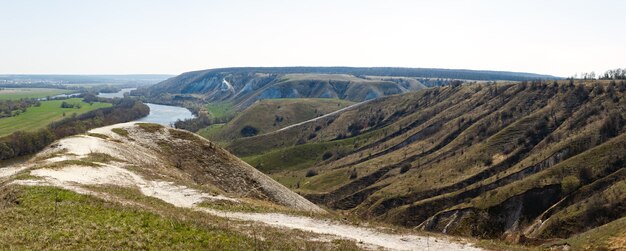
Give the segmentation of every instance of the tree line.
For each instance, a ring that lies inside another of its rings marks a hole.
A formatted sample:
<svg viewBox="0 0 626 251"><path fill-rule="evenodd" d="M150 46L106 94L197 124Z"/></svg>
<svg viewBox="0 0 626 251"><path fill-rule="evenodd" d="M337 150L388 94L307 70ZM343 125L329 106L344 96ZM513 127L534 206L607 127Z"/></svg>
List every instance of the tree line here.
<svg viewBox="0 0 626 251"><path fill-rule="evenodd" d="M604 74L600 76L600 79L615 80L626 80L626 68L623 69L619 68L617 69L609 70L604 73Z"/></svg>
<svg viewBox="0 0 626 251"><path fill-rule="evenodd" d="M618 68L617 69L607 70L605 73L601 74L597 74L594 72L583 73L582 72L580 76L575 75L569 79L577 79L592 80L596 79L605 80L626 80L626 68Z"/></svg>
<svg viewBox="0 0 626 251"><path fill-rule="evenodd" d="M22 112L25 112L28 107L33 106L40 106L41 102L35 99L22 99L18 100L0 100L0 118L10 117L18 115Z"/></svg>
<svg viewBox="0 0 626 251"><path fill-rule="evenodd" d="M131 121L149 115L149 107L141 102L133 99L119 99L112 102L114 106L95 110L79 115L75 115L56 122L52 123L45 128L32 132L19 131L7 136L0 138L0 160L3 160L26 155L33 154L43 149L55 140L65 137L82 133L94 128L119 123Z"/></svg>

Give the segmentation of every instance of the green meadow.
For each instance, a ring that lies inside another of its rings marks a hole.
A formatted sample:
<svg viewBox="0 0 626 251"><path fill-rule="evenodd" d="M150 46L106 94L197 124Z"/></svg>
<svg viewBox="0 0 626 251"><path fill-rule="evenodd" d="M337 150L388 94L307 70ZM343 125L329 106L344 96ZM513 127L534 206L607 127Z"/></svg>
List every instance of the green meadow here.
<svg viewBox="0 0 626 251"><path fill-rule="evenodd" d="M111 106L111 104L97 102L90 105L79 98L71 98L73 99L60 100L42 101L40 107L33 106L28 108L27 111L16 116L0 119L0 137L8 135L16 131L22 130L25 131L34 131L45 127L52 122L60 120L64 118L63 114L65 113L65 116L72 116L73 113L80 114L97 109ZM80 104L81 108L61 108L61 103L65 101L71 104Z"/></svg>

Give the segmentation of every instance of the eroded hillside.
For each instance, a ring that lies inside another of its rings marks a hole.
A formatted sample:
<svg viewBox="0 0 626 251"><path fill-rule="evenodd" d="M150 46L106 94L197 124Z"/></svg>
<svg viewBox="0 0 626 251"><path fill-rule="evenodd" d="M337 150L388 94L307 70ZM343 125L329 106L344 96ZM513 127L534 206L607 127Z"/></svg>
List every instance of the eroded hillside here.
<svg viewBox="0 0 626 251"><path fill-rule="evenodd" d="M268 177L211 142L191 133L154 124L126 123L91 130L87 134L69 137L57 141L27 162L0 168L0 223L0 249L14 248L55 250L80 249L159 249L264 250L353 250L385 248L393 250L421 249L428 247L452 250L479 250L461 239L421 236L410 230L366 227L339 221L314 204Z"/></svg>
<svg viewBox="0 0 626 251"><path fill-rule="evenodd" d="M404 93L418 90L428 86L436 86L448 84L455 79L478 80L478 81L556 79L552 76L513 72L460 70L448 69L405 68L374 67L370 68L335 67L245 67L241 68L222 68L188 72L161 82L148 88L141 88L132 94L145 96L153 102L193 106L200 103L227 104L239 111L262 99L293 98L331 98L355 101L363 101L390 95Z"/></svg>
<svg viewBox="0 0 626 251"><path fill-rule="evenodd" d="M571 238L626 216L623 178L626 141L624 130L626 107L626 82L576 83L561 81L488 85L477 84L436 88L374 100L360 107L284 130L234 141L227 147L235 154L317 203L339 210L348 210L365 218L440 232L486 238L504 238L515 242L540 243L550 240ZM621 228L613 234L619 238L626 236L626 228Z"/></svg>

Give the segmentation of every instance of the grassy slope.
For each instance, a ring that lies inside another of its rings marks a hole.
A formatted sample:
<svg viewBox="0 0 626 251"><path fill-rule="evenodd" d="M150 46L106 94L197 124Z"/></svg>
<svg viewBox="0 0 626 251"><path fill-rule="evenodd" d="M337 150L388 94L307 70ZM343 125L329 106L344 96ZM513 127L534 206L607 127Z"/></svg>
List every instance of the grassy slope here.
<svg viewBox="0 0 626 251"><path fill-rule="evenodd" d="M11 100L15 100L25 98L43 98L48 96L52 96L62 94L71 93L76 92L71 90L58 89L48 88L6 88L0 91L0 100L7 99Z"/></svg>
<svg viewBox="0 0 626 251"><path fill-rule="evenodd" d="M357 249L354 243L340 242L325 244L292 237L300 235L287 231L281 231L257 225L257 233L248 235L244 233L252 230L243 228L226 220L199 212L174 207L159 200L147 198L140 195L138 191L124 191L118 188L108 188L118 190L117 194L124 199L131 199L138 204L123 204L111 202L57 188L8 186L0 189L0 222L11 222L10 225L0 223L0 249L43 249L47 250L92 249L117 250L121 249L215 250L297 250L304 247L308 249L337 249L352 250Z"/></svg>
<svg viewBox="0 0 626 251"><path fill-rule="evenodd" d="M626 217L614 221L610 223L569 238L564 241L557 243L567 244L571 246L573 250L623 250L626 246Z"/></svg>
<svg viewBox="0 0 626 251"><path fill-rule="evenodd" d="M77 98L71 98L73 99L61 100L43 101L39 107L34 106L27 109L27 111L17 116L0 119L0 136L4 136L20 130L33 131L44 127L51 122L59 120L63 118L63 113L66 113L66 116L71 116L73 113L80 114L97 109L112 106L108 103L100 103L96 102L91 105L82 101L81 99ZM74 104L81 104L81 109L71 108L61 108L61 102L66 102Z"/></svg>
<svg viewBox="0 0 626 251"><path fill-rule="evenodd" d="M225 124L213 124L198 131L197 134L201 135L203 137L208 139L212 139L217 138L224 128Z"/></svg>
<svg viewBox="0 0 626 251"><path fill-rule="evenodd" d="M211 116L218 119L227 118L233 115L234 111L233 109L234 109L232 104L227 102L222 102L220 103L214 103L206 105L206 107Z"/></svg>
<svg viewBox="0 0 626 251"><path fill-rule="evenodd" d="M353 102L335 99L272 99L259 101L239 114L232 120L219 129L219 133L210 132L217 128L209 128L200 133L201 135L207 136L211 139L219 141L229 141L243 137L240 132L246 126L251 126L257 129L259 134L268 133L277 130L286 126L311 119L337 110L353 104ZM209 105L214 107L215 114L222 116L226 113L224 109L218 109L219 105Z"/></svg>
<svg viewBox="0 0 626 251"><path fill-rule="evenodd" d="M230 150L274 177L282 183L304 193L322 193L326 197L316 196L309 197L332 207L351 210L364 217L413 226L440 212L465 208L474 211L450 226L449 231L464 234L463 226L482 213L515 217L514 212L508 211L518 199L539 197L545 199L532 204L537 208L522 211L520 228L527 227L539 214L570 193L572 198L560 204L548 217L554 216L541 238L552 238L563 225L584 221L587 226L570 226L564 236L582 231L619 217L621 213L610 209L623 207L624 196L615 196L624 188L613 180L605 181L610 189L603 193L585 193L586 182L599 181L623 167L625 134L621 135L626 117L626 84L612 85L608 82L568 84L564 81L560 83L525 84L471 85L456 88L444 87L380 99L365 106L316 123L272 134L236 140L229 145ZM349 125L361 125L361 135L338 141L334 140L339 134L350 135ZM493 217L489 236L498 236L503 218ZM606 205L596 210L584 199L592 195ZM587 219L590 214L608 209L608 217L600 220ZM321 126L316 138L295 144L312 132L316 126ZM433 225L433 230L441 231L449 219L441 214L442 223ZM320 154L326 152L340 153L325 162ZM311 177L305 177L308 168L314 168L319 174ZM618 114L623 122L610 122L609 117ZM356 170L358 178L348 179L351 170ZM552 194L533 195L534 191L541 191ZM618 125L613 129L603 129L612 124Z"/></svg>

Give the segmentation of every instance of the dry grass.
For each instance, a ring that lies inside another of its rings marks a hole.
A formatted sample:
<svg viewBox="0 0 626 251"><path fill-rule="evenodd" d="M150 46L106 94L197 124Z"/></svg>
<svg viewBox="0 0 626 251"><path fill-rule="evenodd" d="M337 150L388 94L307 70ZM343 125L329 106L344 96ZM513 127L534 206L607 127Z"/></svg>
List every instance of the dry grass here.
<svg viewBox="0 0 626 251"><path fill-rule="evenodd" d="M26 187L13 186L3 187L0 193L0 220L11 225L0 224L0 248L61 250L74 249L98 249L109 250L130 249L229 250L301 250L302 248L320 250L359 250L354 242L342 241L328 243L309 241L311 235L298 231L287 231L258 226L250 227L243 223L233 222L199 212L174 207L157 200L144 197L135 192L118 188L102 188L124 200L129 199L137 203L130 204L105 201L89 196L81 195L61 189L46 187Z"/></svg>
<svg viewBox="0 0 626 251"><path fill-rule="evenodd" d="M228 149L259 169L270 174L282 183L329 207L348 210L365 218L372 218L409 226L414 226L439 213L466 208L489 215L495 220L501 215L513 217L514 213L503 209L513 205L515 200L534 197L535 191L553 192L521 215L521 230L556 202L571 194L577 195L589 184L608 176L624 166L626 111L626 83L612 84L608 81L577 83L571 84L566 80L556 83L519 83L475 84L458 87L443 87L379 99L351 111L276 133L266 134L229 142ZM593 212L585 209L584 196L565 201L555 209L560 218L576 222ZM607 193L594 194L612 205L624 199ZM468 219L463 219L458 225L452 224L451 228L464 228ZM306 178L307 169L315 169L318 175ZM572 206L584 208L577 211L563 211ZM610 214L608 222L624 214ZM348 175L353 170L359 175L351 180ZM502 234L505 229L499 228L491 236ZM434 230L441 231L445 225L434 225ZM603 223L589 222L594 228ZM493 222L492 226L499 226L503 222ZM326 152L331 158L321 159ZM541 238L555 237L548 233ZM317 136L308 138L313 132Z"/></svg>

